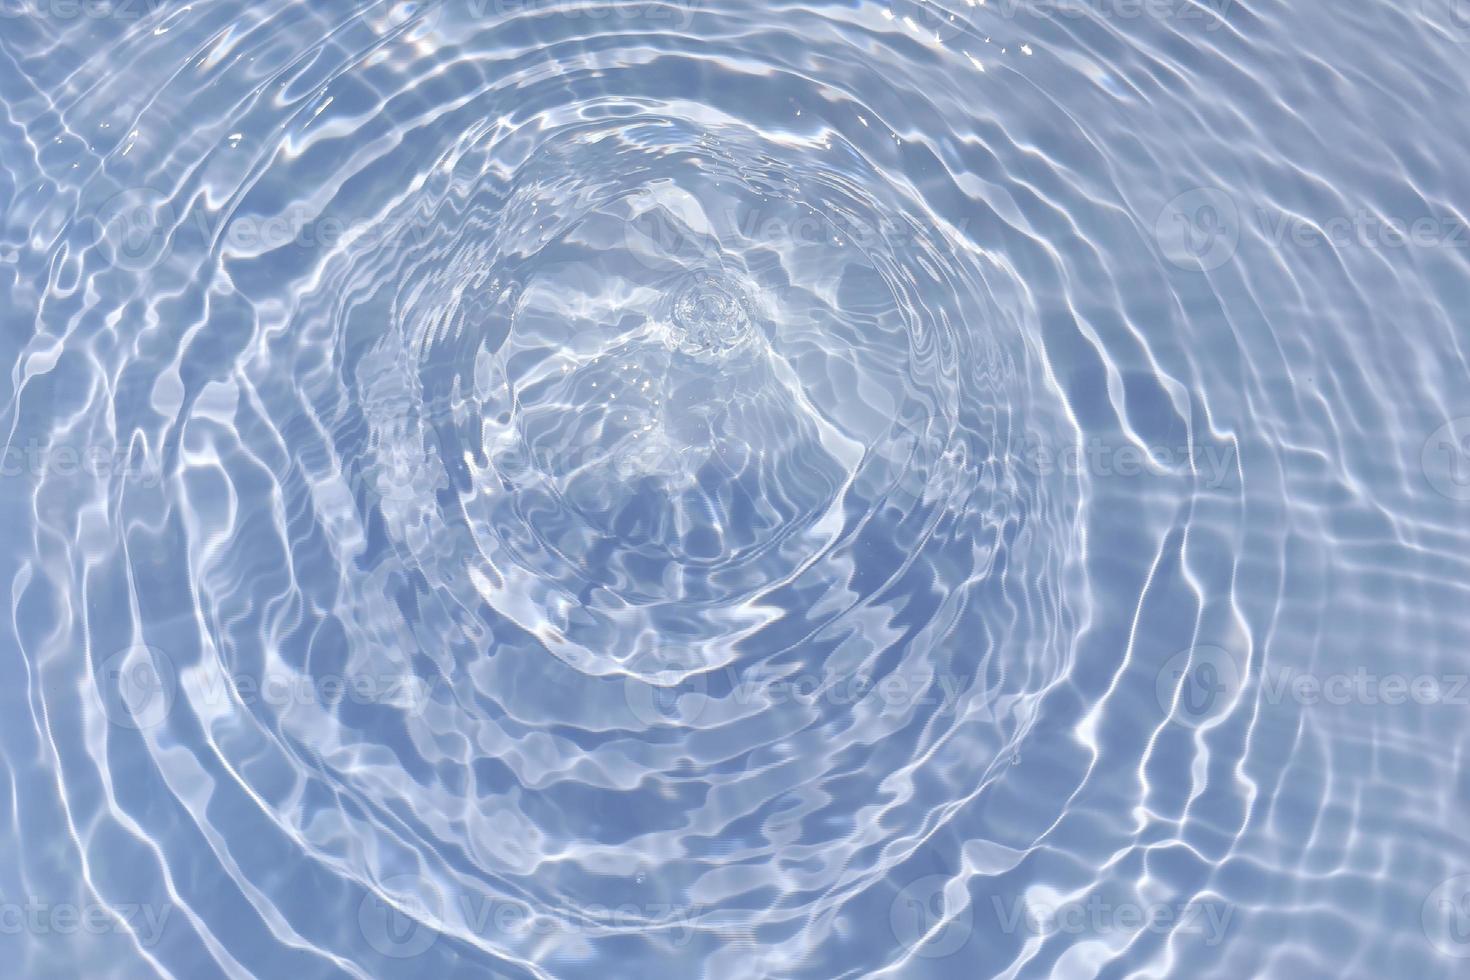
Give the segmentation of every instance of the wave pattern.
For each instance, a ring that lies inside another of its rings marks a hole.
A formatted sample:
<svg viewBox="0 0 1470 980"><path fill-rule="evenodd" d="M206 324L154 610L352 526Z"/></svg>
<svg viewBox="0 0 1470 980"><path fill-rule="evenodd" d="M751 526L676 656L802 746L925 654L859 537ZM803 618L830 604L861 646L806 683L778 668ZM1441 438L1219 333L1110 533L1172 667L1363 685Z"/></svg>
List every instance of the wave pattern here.
<svg viewBox="0 0 1470 980"><path fill-rule="evenodd" d="M3 938L24 975L937 977L1453 973L1470 948L1455 914L1470 885L1455 865L1466 724L1447 697L1470 627L1465 615L1465 357L1453 302L1468 268L1448 236L1393 249L1276 234L1356 212L1453 222L1466 187L1450 90L1469 76L1451 10L1166 4L1129 16L1100 4L364 1L140 2L64 16L53 3L9 17L0 36L0 277L11 371L2 382L10 543L4 829L54 846L0 853L0 895L29 918ZM1365 666L1444 681L1434 702L1311 701L1280 680ZM56 925L62 904L102 911L93 930ZM1420 142L1372 128L1408 119ZM1292 108L1311 89L1337 104Z"/></svg>

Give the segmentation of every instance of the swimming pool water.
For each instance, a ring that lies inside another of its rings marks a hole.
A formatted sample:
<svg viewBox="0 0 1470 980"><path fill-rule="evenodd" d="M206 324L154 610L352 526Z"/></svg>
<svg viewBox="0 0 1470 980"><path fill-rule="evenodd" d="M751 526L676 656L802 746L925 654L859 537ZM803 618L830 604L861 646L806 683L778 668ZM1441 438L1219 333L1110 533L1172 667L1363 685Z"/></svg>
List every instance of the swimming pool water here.
<svg viewBox="0 0 1470 980"><path fill-rule="evenodd" d="M0 585L0 949L4 976L478 978L1456 977L1470 972L1470 386L1467 382L1470 10L1456 0L1279 3L1235 0L0 0Z"/></svg>

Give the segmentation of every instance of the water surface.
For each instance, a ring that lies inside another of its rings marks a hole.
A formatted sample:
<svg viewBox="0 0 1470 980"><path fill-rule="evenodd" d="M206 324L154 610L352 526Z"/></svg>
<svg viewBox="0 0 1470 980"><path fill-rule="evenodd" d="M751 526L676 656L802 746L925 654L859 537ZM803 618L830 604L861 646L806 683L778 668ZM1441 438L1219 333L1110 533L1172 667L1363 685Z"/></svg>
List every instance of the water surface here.
<svg viewBox="0 0 1470 980"><path fill-rule="evenodd" d="M3 434L0 673L0 942L9 975L32 977L1455 977L1470 969L1470 664L1470 387L1467 382L1470 18L1453 2L628 1L0 0L0 430Z"/></svg>

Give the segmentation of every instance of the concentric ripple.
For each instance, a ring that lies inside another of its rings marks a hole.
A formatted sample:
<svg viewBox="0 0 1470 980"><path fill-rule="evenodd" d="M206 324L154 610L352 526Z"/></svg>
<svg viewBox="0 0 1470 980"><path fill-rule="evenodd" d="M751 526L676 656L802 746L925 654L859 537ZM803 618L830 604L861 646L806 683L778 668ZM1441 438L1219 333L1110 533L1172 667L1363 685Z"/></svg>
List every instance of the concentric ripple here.
<svg viewBox="0 0 1470 980"><path fill-rule="evenodd" d="M80 859L75 885L101 902L173 909L156 934L133 926L23 953L33 974L668 977L1260 975L1306 955L1259 941L1224 949L1181 910L1226 906L1243 933L1318 909L1309 947L1359 911L1362 880L1390 857L1348 853L1337 829L1362 788L1265 753L1289 740L1335 759L1354 726L1259 699L1265 667L1313 660L1329 636L1322 585L1343 535L1403 549L1381 634L1431 618L1427 571L1458 530L1412 492L1334 522L1302 501L1350 498L1385 461L1344 448L1335 399L1383 385L1328 357L1295 318L1339 304L1341 267L1383 281L1371 255L1282 257L1240 224L1249 173L1301 174L1297 143L1270 160L1210 155L1243 119L1213 84L1220 64L1281 40L1255 8L1125 22L1098 8L942 3L582 2L219 0L86 20L28 15L0 27L3 175L5 296L18 310L5 418L10 446L87 447L106 465L35 472L6 488L32 538L15 551L12 616L26 730L5 751L18 823L64 826ZM1443 377L1362 401L1351 424L1391 445L1446 422ZM1171 925L1036 926L1025 908L1170 908ZM1409 113L1423 94L1396 75L1365 94L1380 117ZM1443 145L1391 185L1447 198ZM39 853L0 861L4 888L58 873ZM1431 307L1446 269L1383 286ZM1314 964L1347 970L1352 953L1316 944ZM1392 935L1366 935L1364 963L1401 947ZM1444 308L1419 318L1445 355ZM1304 819L1311 859L1283 856ZM1291 380L1302 363L1315 370L1315 396ZM1359 19L1404 24L1376 1ZM1403 726L1391 754L1425 736Z"/></svg>

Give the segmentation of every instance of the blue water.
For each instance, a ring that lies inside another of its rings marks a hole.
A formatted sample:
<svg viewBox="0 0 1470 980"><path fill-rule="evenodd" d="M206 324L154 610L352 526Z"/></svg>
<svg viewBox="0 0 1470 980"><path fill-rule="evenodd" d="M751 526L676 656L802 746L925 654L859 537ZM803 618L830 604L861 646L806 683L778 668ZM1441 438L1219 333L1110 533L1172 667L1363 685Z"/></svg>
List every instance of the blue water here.
<svg viewBox="0 0 1470 980"><path fill-rule="evenodd" d="M504 978L1453 977L1470 975L1470 231L1470 8L1457 0L844 0L197 0L0 0L0 587L0 975L20 977Z"/></svg>

